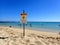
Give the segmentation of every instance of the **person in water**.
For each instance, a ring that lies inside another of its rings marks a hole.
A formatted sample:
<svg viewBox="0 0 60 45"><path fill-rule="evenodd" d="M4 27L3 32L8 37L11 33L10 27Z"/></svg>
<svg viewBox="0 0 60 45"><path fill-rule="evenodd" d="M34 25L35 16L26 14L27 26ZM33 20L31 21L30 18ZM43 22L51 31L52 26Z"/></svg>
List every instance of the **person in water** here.
<svg viewBox="0 0 60 45"><path fill-rule="evenodd" d="M31 27L32 27L31 23L30 26Z"/></svg>
<svg viewBox="0 0 60 45"><path fill-rule="evenodd" d="M13 26L8 26L11 28Z"/></svg>

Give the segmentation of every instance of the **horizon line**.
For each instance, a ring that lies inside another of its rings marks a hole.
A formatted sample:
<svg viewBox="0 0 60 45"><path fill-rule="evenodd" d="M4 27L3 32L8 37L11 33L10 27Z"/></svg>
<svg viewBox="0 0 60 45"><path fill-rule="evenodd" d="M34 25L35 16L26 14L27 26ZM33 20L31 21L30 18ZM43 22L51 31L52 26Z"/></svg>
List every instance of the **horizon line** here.
<svg viewBox="0 0 60 45"><path fill-rule="evenodd" d="M60 22L60 21L26 21L29 22ZM19 21L0 21L1 22L21 22Z"/></svg>

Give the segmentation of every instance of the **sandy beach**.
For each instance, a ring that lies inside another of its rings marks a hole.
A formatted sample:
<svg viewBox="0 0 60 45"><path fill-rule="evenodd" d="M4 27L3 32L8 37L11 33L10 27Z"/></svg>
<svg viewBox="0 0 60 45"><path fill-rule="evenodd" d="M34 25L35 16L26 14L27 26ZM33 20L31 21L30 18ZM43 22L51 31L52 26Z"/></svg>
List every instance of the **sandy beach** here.
<svg viewBox="0 0 60 45"><path fill-rule="evenodd" d="M54 32L56 33L52 32L50 32L38 31L34 30L36 31L32 30L26 29L25 33L26 32L24 39L23 37L22 39L22 31L23 33L22 29L12 28L8 27L4 27L0 26L0 45L60 45L60 37L59 33Z"/></svg>

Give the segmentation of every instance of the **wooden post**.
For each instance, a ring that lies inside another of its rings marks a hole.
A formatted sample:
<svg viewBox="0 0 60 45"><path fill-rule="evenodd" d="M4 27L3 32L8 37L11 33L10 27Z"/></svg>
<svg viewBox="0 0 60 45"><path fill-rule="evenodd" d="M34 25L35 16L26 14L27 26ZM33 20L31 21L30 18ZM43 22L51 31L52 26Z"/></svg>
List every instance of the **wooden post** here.
<svg viewBox="0 0 60 45"><path fill-rule="evenodd" d="M23 38L25 35L25 24L23 22Z"/></svg>

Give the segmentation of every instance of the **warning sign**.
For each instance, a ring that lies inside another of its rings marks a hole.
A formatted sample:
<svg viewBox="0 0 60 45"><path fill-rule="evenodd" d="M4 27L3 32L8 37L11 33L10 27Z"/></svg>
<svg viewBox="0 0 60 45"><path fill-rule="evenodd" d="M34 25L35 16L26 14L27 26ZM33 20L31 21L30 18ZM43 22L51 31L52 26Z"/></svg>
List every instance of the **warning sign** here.
<svg viewBox="0 0 60 45"><path fill-rule="evenodd" d="M20 19L21 17L20 22L23 23L27 23L27 15L25 12L21 13Z"/></svg>

